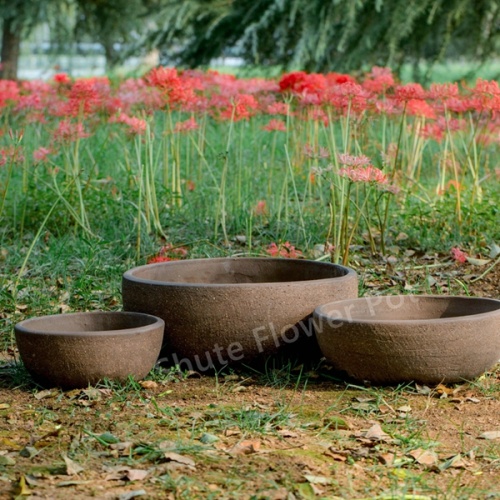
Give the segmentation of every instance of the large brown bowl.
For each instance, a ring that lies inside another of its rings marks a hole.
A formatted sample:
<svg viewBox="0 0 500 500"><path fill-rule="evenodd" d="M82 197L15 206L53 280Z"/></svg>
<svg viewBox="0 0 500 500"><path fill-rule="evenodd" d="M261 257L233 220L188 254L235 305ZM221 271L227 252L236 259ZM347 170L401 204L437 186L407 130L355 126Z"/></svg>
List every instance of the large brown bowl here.
<svg viewBox="0 0 500 500"><path fill-rule="evenodd" d="M358 380L365 380L378 384L387 384L414 381L429 384L450 383L474 379L497 363L500 358L500 301L494 299L453 296L402 296L369 297L326 304L317 308L314 313L314 320L318 342L325 357L337 369Z"/></svg>
<svg viewBox="0 0 500 500"><path fill-rule="evenodd" d="M311 323L313 310L318 304L357 296L357 274L352 270L342 266L305 260L269 258L216 258L157 263L134 268L124 273L122 284L124 310L144 312L161 317L165 322L165 336L161 359L167 363L179 365L184 368L202 371L231 363L257 364L278 353L320 354Z"/></svg>
<svg viewBox="0 0 500 500"><path fill-rule="evenodd" d="M85 312L32 318L18 323L15 327L16 341L22 361L34 380L43 386L58 386L64 388L79 388L94 384L105 378L122 381L126 380L130 375L139 380L147 375L157 361L163 338L164 322L159 318L144 314L125 312Z"/></svg>

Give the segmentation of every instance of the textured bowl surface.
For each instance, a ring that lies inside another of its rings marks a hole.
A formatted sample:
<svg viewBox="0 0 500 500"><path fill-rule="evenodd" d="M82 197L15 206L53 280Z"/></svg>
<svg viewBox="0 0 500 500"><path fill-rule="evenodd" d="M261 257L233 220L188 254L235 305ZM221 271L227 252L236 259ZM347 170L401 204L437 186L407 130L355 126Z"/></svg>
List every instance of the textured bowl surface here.
<svg viewBox="0 0 500 500"><path fill-rule="evenodd" d="M430 384L474 379L493 366L500 358L500 300L467 297L402 295L400 296L370 297L340 301L319 306L314 313L314 324L319 345L325 357L339 370L358 380L367 380L378 384L414 381Z"/></svg>
<svg viewBox="0 0 500 500"><path fill-rule="evenodd" d="M272 354L297 352L320 355L312 327L312 312L317 305L335 300L357 297L357 276L355 272L343 266L304 260L268 258L219 258L167 262L137 267L124 274L122 284L124 310L144 312L161 317L165 322L165 339L161 357L165 362L200 371L230 363L260 364Z"/></svg>
<svg viewBox="0 0 500 500"><path fill-rule="evenodd" d="M16 340L23 363L35 381L46 386L57 386L65 388L85 387L105 378L124 381L130 375L137 379L145 377L158 360L163 338L164 322L159 318L145 314L125 312L85 312L32 318L19 323L15 327Z"/></svg>

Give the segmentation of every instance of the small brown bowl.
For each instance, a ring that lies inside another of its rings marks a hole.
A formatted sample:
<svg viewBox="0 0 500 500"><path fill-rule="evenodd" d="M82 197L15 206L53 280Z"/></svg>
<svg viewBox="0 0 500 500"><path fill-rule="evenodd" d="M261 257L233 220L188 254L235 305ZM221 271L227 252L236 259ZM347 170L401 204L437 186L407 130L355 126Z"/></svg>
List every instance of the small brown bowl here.
<svg viewBox="0 0 500 500"><path fill-rule="evenodd" d="M45 386L58 386L64 388L78 388L92 385L105 378L124 382L130 375L139 380L146 376L156 363L162 345L164 322L159 318L146 314L126 312L85 312L78 313L37 317L20 322L15 327L16 340L21 358L26 368L36 382Z"/></svg>
<svg viewBox="0 0 500 500"><path fill-rule="evenodd" d="M214 258L166 262L141 266L127 271L123 276L122 284L123 306L125 310L143 312L160 317L165 321L165 340L161 358L162 362L178 365L185 369L204 371L229 364L261 365L272 355L285 360L293 358L306 361L312 358L319 360L321 356L311 323L313 310L317 305L331 301L357 297L358 291L357 275L353 270L343 266L300 259L258 258Z"/></svg>
<svg viewBox="0 0 500 500"><path fill-rule="evenodd" d="M496 364L500 358L500 300L455 296L430 296L400 295L368 297L334 302L317 307L314 313L314 321L318 343L326 359L337 369L358 380L365 380L377 384L387 384L414 381L428 384L451 383L474 379Z"/></svg>

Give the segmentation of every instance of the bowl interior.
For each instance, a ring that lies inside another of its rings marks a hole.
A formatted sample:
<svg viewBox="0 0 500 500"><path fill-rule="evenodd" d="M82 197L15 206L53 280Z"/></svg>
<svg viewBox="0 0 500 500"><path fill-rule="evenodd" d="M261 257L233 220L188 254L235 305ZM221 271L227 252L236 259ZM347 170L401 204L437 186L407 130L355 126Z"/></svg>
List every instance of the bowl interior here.
<svg viewBox="0 0 500 500"><path fill-rule="evenodd" d="M153 316L141 313L123 312L91 312L89 313L79 313L37 317L26 320L18 324L16 328L22 331L41 333L71 333L76 334L80 333L105 332L134 329L146 327L156 323L160 320Z"/></svg>
<svg viewBox="0 0 500 500"><path fill-rule="evenodd" d="M221 258L223 259L203 259L162 263L143 266L133 269L125 274L137 281L152 282L203 284L249 284L305 281L337 278L345 276L351 272L348 268L331 264L304 260L255 258L251 259Z"/></svg>
<svg viewBox="0 0 500 500"><path fill-rule="evenodd" d="M500 315L500 301L492 299L467 297L397 295L399 296L370 297L334 302L318 307L318 313L332 319L337 319L345 321L373 322L410 321L421 321L463 317L499 311Z"/></svg>

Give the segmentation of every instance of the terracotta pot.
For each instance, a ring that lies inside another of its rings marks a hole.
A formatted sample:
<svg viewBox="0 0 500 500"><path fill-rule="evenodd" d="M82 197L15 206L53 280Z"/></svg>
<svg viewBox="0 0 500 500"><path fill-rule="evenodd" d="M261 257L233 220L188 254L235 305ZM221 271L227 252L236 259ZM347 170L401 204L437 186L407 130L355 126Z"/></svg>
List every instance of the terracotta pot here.
<svg viewBox="0 0 500 500"><path fill-rule="evenodd" d="M64 388L79 388L94 384L105 378L123 381L130 375L137 379L145 377L155 364L159 354L163 337L164 323L161 319L145 314L118 312L85 312L32 318L19 323L15 327L16 340L22 361L34 380L43 386L58 386Z"/></svg>
<svg viewBox="0 0 500 500"><path fill-rule="evenodd" d="M500 301L494 299L465 297L400 295L402 296L369 297L326 304L317 308L314 313L314 320L318 342L325 357L337 369L356 379L379 384L386 384L413 381L429 384L450 383L473 379L492 367L500 358Z"/></svg>
<svg viewBox="0 0 500 500"><path fill-rule="evenodd" d="M342 266L305 260L269 258L217 258L167 262L137 267L125 273L122 280L123 303L125 310L145 312L162 318L165 322L165 341L160 358L167 363L178 364L181 368L202 371L231 363L256 364L264 362L269 356L281 353L292 356L298 352L306 356L320 355L311 324L312 312L317 305L333 300L357 297L357 276L354 271Z"/></svg>

